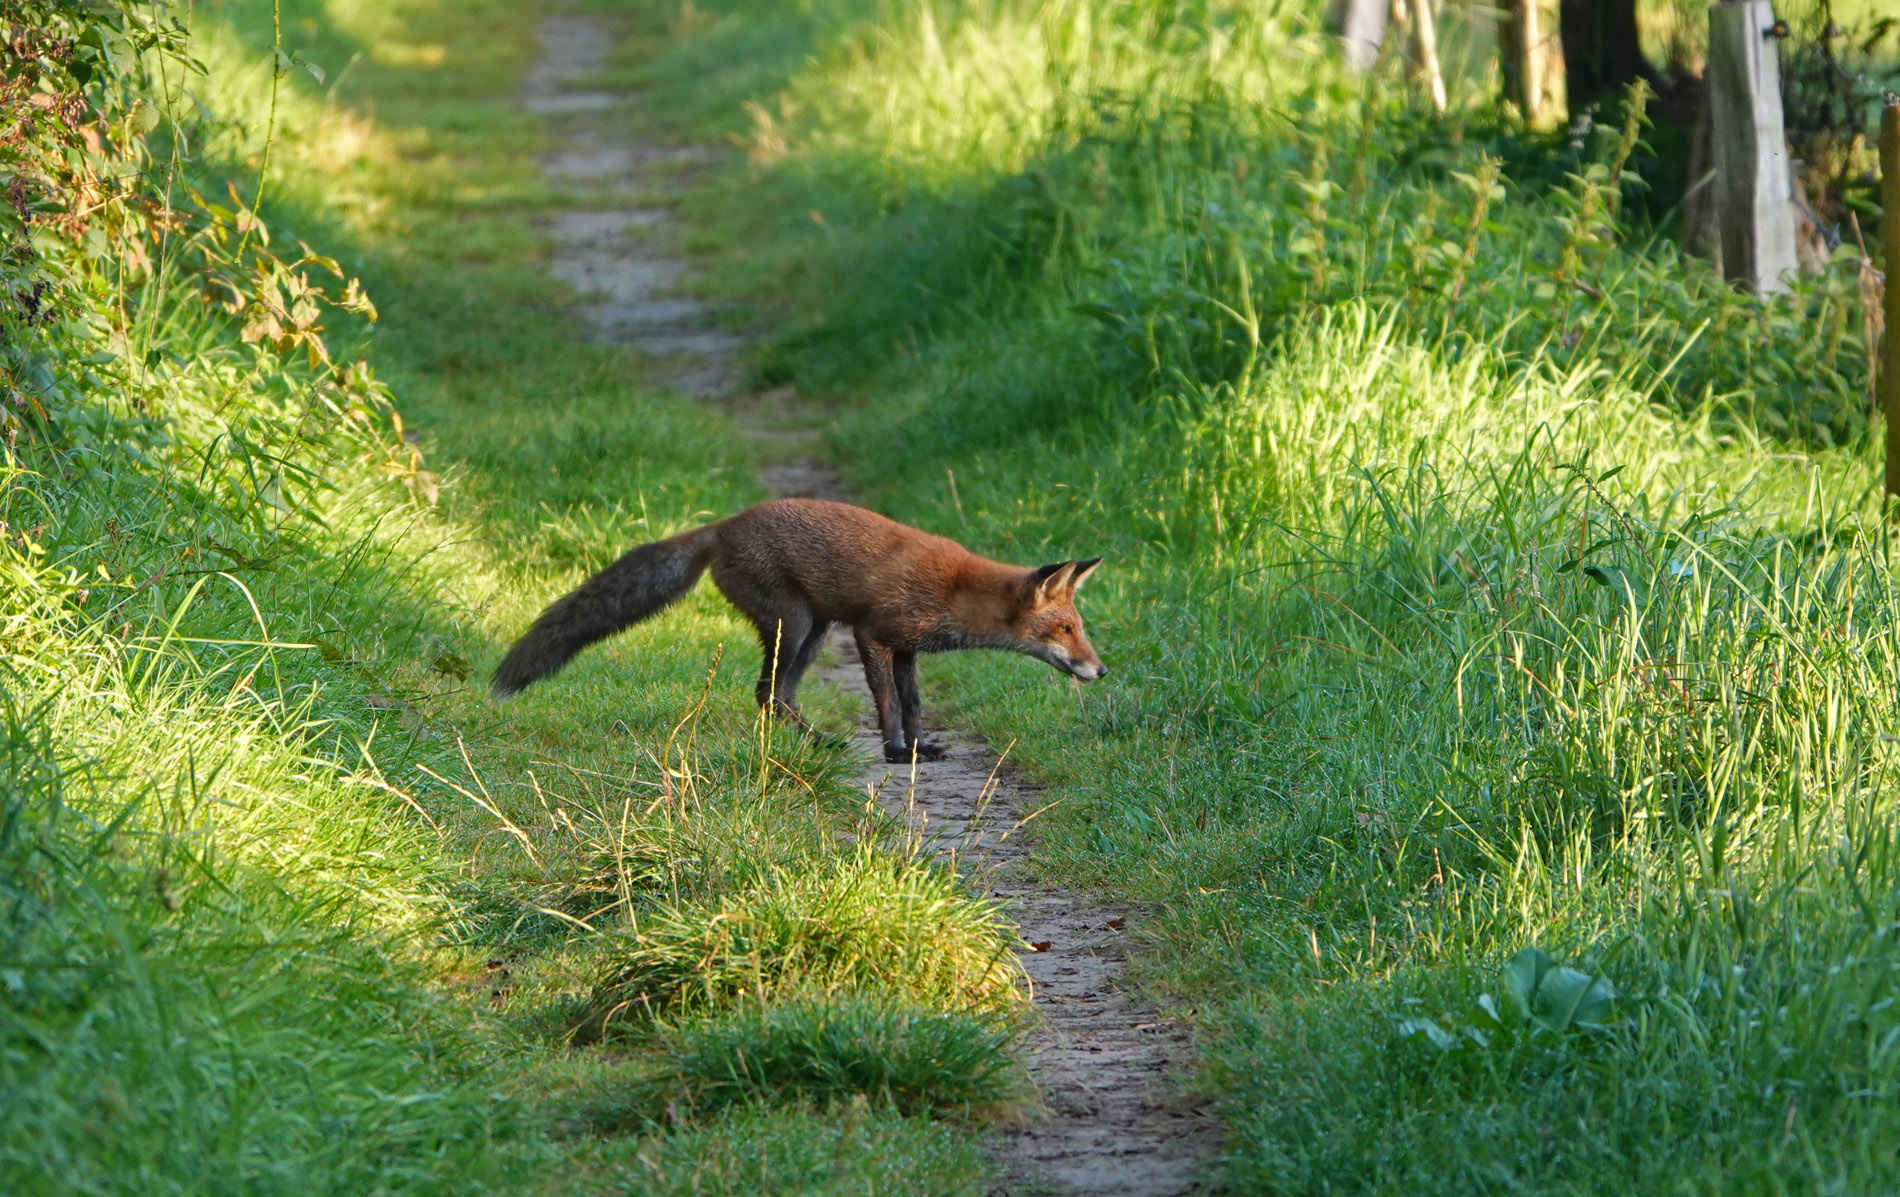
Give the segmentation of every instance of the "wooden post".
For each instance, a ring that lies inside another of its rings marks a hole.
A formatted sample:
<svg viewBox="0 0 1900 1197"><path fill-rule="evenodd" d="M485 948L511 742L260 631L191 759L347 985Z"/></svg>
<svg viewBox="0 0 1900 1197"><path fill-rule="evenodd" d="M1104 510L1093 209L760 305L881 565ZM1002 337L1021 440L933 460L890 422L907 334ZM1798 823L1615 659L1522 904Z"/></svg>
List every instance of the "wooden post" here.
<svg viewBox="0 0 1900 1197"><path fill-rule="evenodd" d="M1885 488L1889 503L1900 497L1900 100L1890 96L1883 110L1880 135L1881 188L1885 278L1884 282L1886 455ZM1900 506L1889 509L1900 517Z"/></svg>
<svg viewBox="0 0 1900 1197"><path fill-rule="evenodd" d="M1498 29L1506 101L1517 106L1528 128L1540 129L1550 126L1554 108L1551 84L1552 62L1546 35L1540 17L1540 0L1508 0Z"/></svg>
<svg viewBox="0 0 1900 1197"><path fill-rule="evenodd" d="M1761 295L1787 290L1784 276L1798 270L1790 176L1779 87L1778 51L1772 31L1775 19L1770 0L1727 0L1710 8L1710 44L1707 77L1711 121L1716 214L1724 275Z"/></svg>
<svg viewBox="0 0 1900 1197"><path fill-rule="evenodd" d="M1442 75L1437 48L1433 0L1412 0L1408 7L1403 0L1394 0L1394 20L1403 23L1409 18L1412 34L1410 50L1415 69L1432 102L1434 111L1443 115L1447 108L1447 95Z"/></svg>
<svg viewBox="0 0 1900 1197"><path fill-rule="evenodd" d="M1363 73L1376 67L1386 30L1388 6L1386 0L1338 0L1333 11L1333 23L1342 44L1343 55L1348 68L1357 73Z"/></svg>

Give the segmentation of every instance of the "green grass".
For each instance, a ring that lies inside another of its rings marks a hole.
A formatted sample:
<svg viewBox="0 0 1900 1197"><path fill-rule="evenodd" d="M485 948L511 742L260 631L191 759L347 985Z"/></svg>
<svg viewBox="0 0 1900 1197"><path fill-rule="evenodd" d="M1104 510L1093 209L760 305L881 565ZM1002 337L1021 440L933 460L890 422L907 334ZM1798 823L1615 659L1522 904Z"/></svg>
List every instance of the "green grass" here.
<svg viewBox="0 0 1900 1197"><path fill-rule="evenodd" d="M755 375L848 401L835 452L869 502L1006 558L1109 554L1087 604L1112 680L1087 691L978 656L931 662L931 690L1052 785L1036 859L1045 876L1150 905L1141 975L1200 1019L1200 1087L1232 1128L1219 1171L1238 1192L1881 1192L1899 1172L1893 744L1900 648L1856 283L1840 268L1760 307L1668 248L1670 150L1603 127L1573 144L1532 139L1481 108L1428 118L1390 76L1369 87L1340 76L1308 6L1104 0L713 0L682 7L595 2L589 8L633 34L607 81L647 87L646 119L745 151L689 199L719 290L752 304L770 333ZM990 1181L976 1128L1019 1104L1007 929L989 904L917 859L849 791L836 750L759 727L748 696L750 632L705 593L498 709L479 680L543 603L625 548L758 498L749 447L719 412L654 392L630 357L571 339L533 222L554 201L524 166L543 133L508 103L539 17L524 4L297 0L281 8L282 78L268 8L199 0L185 61L104 38L79 43L107 139L38 119L9 168L34 176L36 258L7 205L0 488L0 1187L9 1192L974 1192ZM1529 944L1579 973L1520 1003L1506 967ZM1552 1014L1563 984L1601 975L1616 996L1581 1023ZM576 1024L612 1006L630 1014L604 1046L572 1047Z"/></svg>
<svg viewBox="0 0 1900 1197"><path fill-rule="evenodd" d="M1768 306L1739 298L1670 246L1666 195L1648 203L1625 180L1667 172L1613 128L1571 150L1535 140L1479 111L1423 117L1390 77L1370 91L1339 78L1305 8L1228 4L824 3L795 8L722 0L662 26L628 68L687 129L737 135L749 160L707 191L707 247L723 255L723 286L785 312L759 376L851 401L835 451L878 507L1012 560L1108 554L1086 612L1112 678L1094 689L1039 685L1005 660L933 661L930 689L1054 785L1036 860L1046 875L1151 904L1143 976L1196 1011L1206 1029L1200 1081L1233 1129L1221 1172L1238 1192L1883 1192L1900 1174L1892 942L1896 610L1855 284L1844 266ZM1527 944L1611 982L1619 995L1605 1026L1542 1036L1485 1031L1501 968Z"/></svg>
<svg viewBox="0 0 1900 1197"><path fill-rule="evenodd" d="M664 1195L744 1195L762 1193L796 1193L827 1197L896 1191L923 1193L934 1197L982 1191L990 1166L970 1139L926 1120L850 1106L819 1109L737 1107L661 1140L608 1172L609 1182L622 1189Z"/></svg>
<svg viewBox="0 0 1900 1197"><path fill-rule="evenodd" d="M760 998L816 987L828 990L870 989L901 994L910 1000L948 1003L955 1009L1006 1017L1017 1004L1020 969L1009 949L1019 941L994 901L972 902L953 873L922 859L892 859L885 851L863 851L794 873L776 872L745 889L708 904L655 906L630 924L621 943L603 946L608 970L589 998L586 1020L591 1033L706 1009L748 995Z"/></svg>
<svg viewBox="0 0 1900 1197"><path fill-rule="evenodd" d="M966 1116L1004 1111L1023 1100L1020 1078L1010 1066L1007 1050L1013 1028L975 1015L932 1011L885 997L817 998L771 1007L743 1007L731 1017L676 1033L664 1066L671 1084L685 1089L694 1107L717 1109L738 1103L796 1097L818 1104L858 1100L908 1113L935 1112Z"/></svg>
<svg viewBox="0 0 1900 1197"><path fill-rule="evenodd" d="M41 228L41 258L7 257L8 287L48 280L55 321L9 320L3 369L34 401L7 404L0 505L0 1188L10 1193L311 1192L862 1191L865 1185L966 1193L986 1176L972 1124L940 1128L919 1114L857 1111L850 1091L765 1093L746 1110L606 1127L574 1113L598 1094L689 1095L643 1079L670 1049L658 1042L579 1051L568 1044L574 1009L620 963L621 928L756 901L786 877L830 876L846 862L908 878L901 841L849 794L836 750L760 728L749 696L751 632L705 594L504 708L488 701L481 679L540 606L621 550L758 498L750 451L719 414L648 388L631 357L571 339L560 291L541 274L533 218L552 202L523 164L542 133L509 105L539 14L507 4L286 3L280 14L287 69L275 82L271 8L199 2L182 59L122 54L111 13L59 18L104 22L91 98L121 129L101 159L130 182L80 229ZM987 905L933 873L916 928L887 912L890 935L960 924L971 955L1006 961L1008 939ZM970 1041L966 1075L911 1075L904 1110L970 1106L971 1077L1010 1075L1002 1038ZM916 971L907 997L922 1026L972 1002ZM58 197L66 148L33 142L26 163ZM368 315L303 242L368 288L382 319ZM791 993L810 977L801 963L757 953ZM243 214L269 162L260 229ZM158 195L179 204L180 225L151 220ZM337 301L297 307L307 281ZM844 1001L854 978L826 972Z"/></svg>

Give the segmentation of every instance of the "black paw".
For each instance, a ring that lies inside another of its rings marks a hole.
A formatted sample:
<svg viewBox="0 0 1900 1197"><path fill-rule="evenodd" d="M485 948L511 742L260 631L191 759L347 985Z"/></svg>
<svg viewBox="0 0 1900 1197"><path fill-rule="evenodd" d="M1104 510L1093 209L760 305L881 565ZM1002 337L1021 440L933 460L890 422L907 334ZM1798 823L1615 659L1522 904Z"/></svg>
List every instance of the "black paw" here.
<svg viewBox="0 0 1900 1197"><path fill-rule="evenodd" d="M948 755L948 749L927 741L919 741L914 746L914 759L918 761L940 761ZM887 744L884 750L886 761L892 763L909 764L913 759L913 748L897 748Z"/></svg>

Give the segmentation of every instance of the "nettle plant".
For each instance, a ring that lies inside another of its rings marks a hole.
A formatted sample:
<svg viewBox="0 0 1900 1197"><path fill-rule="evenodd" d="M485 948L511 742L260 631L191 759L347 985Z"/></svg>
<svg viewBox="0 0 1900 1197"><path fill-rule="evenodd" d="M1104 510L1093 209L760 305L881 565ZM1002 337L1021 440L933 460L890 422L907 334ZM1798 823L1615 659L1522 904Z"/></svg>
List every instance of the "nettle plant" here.
<svg viewBox="0 0 1900 1197"><path fill-rule="evenodd" d="M377 312L362 288L336 261L299 242L294 253L279 252L257 210L269 169L268 141L255 180L209 179L196 153L199 140L219 125L190 90L205 69L190 55L187 29L166 6L132 0L29 0L9 6L0 69L0 443L17 452L24 441L63 450L122 438L124 421L166 423L169 437L180 436L179 417L228 411L228 397L203 393L207 387L249 391L240 415L187 421L231 429L246 420L303 440L336 433L426 499L435 485L404 438L388 395L364 363L333 354L324 323L338 313L373 321ZM231 319L210 321L223 347L176 343L180 323L167 317L195 306L221 308ZM315 69L279 52L273 84L293 68ZM190 365L222 357L223 373ZM205 198L223 191L228 203Z"/></svg>
<svg viewBox="0 0 1900 1197"><path fill-rule="evenodd" d="M1401 1020L1398 1027L1401 1038L1421 1041L1440 1051L1506 1050L1524 1043L1559 1043L1575 1037L1609 1032L1618 1024L1621 1002L1609 977L1557 964L1550 956L1534 946L1520 950L1500 971L1498 994L1481 993L1466 1016L1448 1015L1441 1019L1414 1017Z"/></svg>

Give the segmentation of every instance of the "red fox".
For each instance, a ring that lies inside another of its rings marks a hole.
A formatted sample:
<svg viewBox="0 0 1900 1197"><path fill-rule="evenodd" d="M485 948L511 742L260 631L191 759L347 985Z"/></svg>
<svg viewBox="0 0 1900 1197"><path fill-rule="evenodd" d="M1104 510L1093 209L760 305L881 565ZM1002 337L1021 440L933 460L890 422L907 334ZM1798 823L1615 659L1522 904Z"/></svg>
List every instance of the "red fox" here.
<svg viewBox="0 0 1900 1197"><path fill-rule="evenodd" d="M631 551L547 608L505 657L493 676L493 691L502 699L559 669L585 646L661 612L688 592L708 566L723 595L756 626L765 654L755 695L762 706L809 729L794 700L799 681L819 651L831 622L852 627L876 709L887 761L940 760L943 749L922 739L916 654L968 648L998 648L1033 656L1085 682L1107 674L1085 634L1073 596L1102 558L1025 569L981 558L955 542L846 504L803 497L763 502L727 519Z"/></svg>

